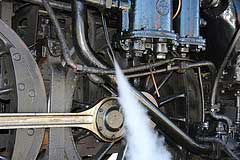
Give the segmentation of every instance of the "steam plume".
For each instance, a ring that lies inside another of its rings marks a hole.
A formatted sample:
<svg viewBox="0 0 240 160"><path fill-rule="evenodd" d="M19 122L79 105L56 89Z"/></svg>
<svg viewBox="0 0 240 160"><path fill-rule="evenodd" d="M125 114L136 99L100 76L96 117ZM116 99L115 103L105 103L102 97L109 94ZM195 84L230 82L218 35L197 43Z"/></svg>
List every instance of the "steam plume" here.
<svg viewBox="0 0 240 160"><path fill-rule="evenodd" d="M171 160L171 154L169 153L164 145L164 138L160 138L156 135L152 129L149 124L149 119L146 112L142 106L137 100L134 96L131 91L132 88L125 77L117 63L115 63L116 74L118 86L119 96L119 102L123 108L125 119L125 124L127 128L127 138L128 146L127 159L130 160Z"/></svg>

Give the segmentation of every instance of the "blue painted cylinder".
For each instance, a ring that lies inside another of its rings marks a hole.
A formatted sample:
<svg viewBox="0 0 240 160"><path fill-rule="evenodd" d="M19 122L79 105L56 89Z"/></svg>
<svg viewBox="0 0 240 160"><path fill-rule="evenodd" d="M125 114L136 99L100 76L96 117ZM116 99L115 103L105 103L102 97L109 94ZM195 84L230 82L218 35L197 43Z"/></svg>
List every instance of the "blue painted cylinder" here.
<svg viewBox="0 0 240 160"><path fill-rule="evenodd" d="M130 21L129 31L131 32L133 37L146 37L155 38L170 39L174 39L177 37L176 36L172 30L172 9L173 7L172 0L133 0L132 2L129 21Z"/></svg>
<svg viewBox="0 0 240 160"><path fill-rule="evenodd" d="M180 36L179 43L185 45L198 45L200 46L205 45L205 41L200 35L200 0L182 0L182 6L180 16Z"/></svg>

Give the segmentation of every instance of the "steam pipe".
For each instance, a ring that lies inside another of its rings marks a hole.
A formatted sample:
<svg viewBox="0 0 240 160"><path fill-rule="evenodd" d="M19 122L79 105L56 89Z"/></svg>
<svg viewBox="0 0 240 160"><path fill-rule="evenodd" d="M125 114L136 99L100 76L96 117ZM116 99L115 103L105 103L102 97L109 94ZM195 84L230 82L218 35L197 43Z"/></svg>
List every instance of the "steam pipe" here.
<svg viewBox="0 0 240 160"><path fill-rule="evenodd" d="M172 62L179 61L187 61L192 62L187 59L181 58L172 58L174 59L170 59L162 61L157 62L150 65L151 64L147 64L131 67L132 68L123 69L123 73L126 74L130 74L130 75L137 72L141 72L140 74L144 75L148 75L151 73L149 72L143 72L152 68L156 68L161 66L166 65ZM202 67L207 66L212 74L214 74L216 73L216 69L213 63L205 61L202 62L201 62L190 64L186 64L183 66L177 66L166 69L161 70L157 70L152 73L156 74L154 73L160 73L170 71L174 71L182 69L186 70L186 69ZM81 73L95 74L102 75L113 75L115 74L115 70L113 69L105 69L93 67L89 67L84 65L78 65L77 68L77 70Z"/></svg>
<svg viewBox="0 0 240 160"><path fill-rule="evenodd" d="M84 0L72 0L73 19L73 31L74 45L77 51L78 52L76 52L79 58L85 62L87 62L87 65L93 65L93 66L106 69L107 67L96 58L95 55L94 51L92 49L89 44L86 33L88 33L87 30L86 26L87 24L85 23L87 18L87 13L86 9L84 5Z"/></svg>

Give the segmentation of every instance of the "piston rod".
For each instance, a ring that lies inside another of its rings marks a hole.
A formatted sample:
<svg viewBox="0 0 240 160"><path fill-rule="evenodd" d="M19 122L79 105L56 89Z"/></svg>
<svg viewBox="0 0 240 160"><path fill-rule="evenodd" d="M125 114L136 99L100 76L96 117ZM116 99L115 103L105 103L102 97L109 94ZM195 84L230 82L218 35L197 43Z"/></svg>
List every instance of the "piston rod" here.
<svg viewBox="0 0 240 160"><path fill-rule="evenodd" d="M7 114L3 113L4 114L0 114L0 129L14 129L33 128L52 128L52 127L56 128L65 127L71 127L88 128L93 124L94 120L94 115L90 113L86 112L87 113L18 113L10 114L12 113Z"/></svg>
<svg viewBox="0 0 240 160"><path fill-rule="evenodd" d="M111 111L111 106L108 105L117 100L111 96L110 98L105 98L90 109L79 113L0 113L0 129L20 129L43 128L66 128L64 127L73 128L81 128L86 129L92 132L104 141L109 142L121 139L120 138L124 135L124 131L120 124L116 123L109 123L112 122L119 122L119 116L121 117L120 112L115 111L114 113L108 112L109 108ZM106 129L104 133L100 128L107 128L103 125L107 125L112 127L116 127L122 131L112 133ZM100 123L99 119L104 120L103 123ZM113 139L110 137L114 134L116 134ZM123 120L120 122L123 123Z"/></svg>

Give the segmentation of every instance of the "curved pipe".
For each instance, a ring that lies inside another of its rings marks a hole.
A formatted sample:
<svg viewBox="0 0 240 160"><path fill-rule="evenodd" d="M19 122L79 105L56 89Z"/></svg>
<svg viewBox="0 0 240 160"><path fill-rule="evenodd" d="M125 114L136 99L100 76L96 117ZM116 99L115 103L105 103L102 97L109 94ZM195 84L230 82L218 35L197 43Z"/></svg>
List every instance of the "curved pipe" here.
<svg viewBox="0 0 240 160"><path fill-rule="evenodd" d="M93 66L105 69L108 68L96 58L95 55L94 51L93 51L88 42L86 33L88 33L87 30L86 24L87 14L86 8L84 5L84 0L72 0L73 19L73 31L74 45L77 51L78 52L76 52L79 58L85 62L87 62L86 66L87 65Z"/></svg>

